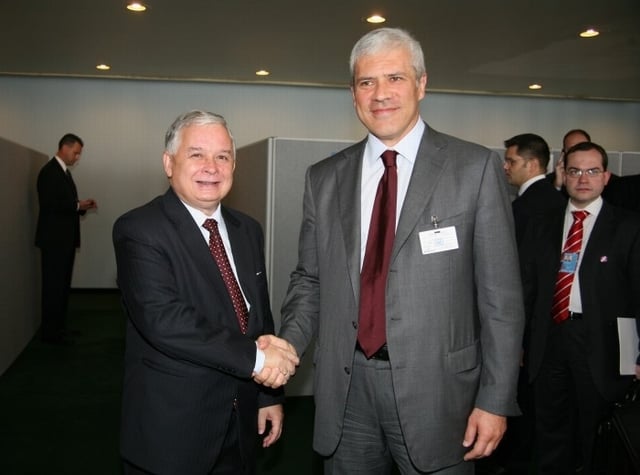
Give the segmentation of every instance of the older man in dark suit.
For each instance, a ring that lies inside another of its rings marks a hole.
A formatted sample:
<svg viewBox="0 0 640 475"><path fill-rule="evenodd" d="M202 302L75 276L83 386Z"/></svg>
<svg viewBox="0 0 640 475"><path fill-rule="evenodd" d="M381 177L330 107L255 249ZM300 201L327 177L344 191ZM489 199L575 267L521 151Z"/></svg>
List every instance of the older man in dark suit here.
<svg viewBox="0 0 640 475"><path fill-rule="evenodd" d="M510 203L498 156L488 149L432 130L420 117L419 104L425 93L427 79L421 46L404 30L384 28L372 31L357 42L351 54L352 92L356 113L369 132L368 138L311 167L307 172L298 261L282 311L283 323L280 334L302 353L316 334L314 397L316 404L314 448L326 458L325 474L389 474L394 462L403 474L473 474L473 460L492 453L506 429L506 416L518 413L515 393L524 318Z"/></svg>
<svg viewBox="0 0 640 475"><path fill-rule="evenodd" d="M35 241L36 245L41 251L42 287L42 312L41 337L44 342L51 344L67 344L72 343L65 321L76 250L80 245L80 216L85 214L87 210L96 208L97 204L93 199L79 200L77 190L69 169L80 159L84 145L81 138L73 134L65 134L59 141L57 154L40 170L37 180L39 211Z"/></svg>
<svg viewBox="0 0 640 475"><path fill-rule="evenodd" d="M221 475L247 475L255 473L255 449L257 433L264 434L263 446L269 446L279 438L282 428L282 391L274 391L294 373L298 359L291 347L273 337L262 337L259 349L256 340L260 335L274 331L269 301L265 268L262 231L256 220L219 204L231 188L235 166L235 146L225 120L221 116L207 112L192 111L178 117L166 133L163 165L171 186L165 194L119 218L113 228L113 238L116 255L118 282L128 317L121 433L121 448L126 474Z"/></svg>
<svg viewBox="0 0 640 475"><path fill-rule="evenodd" d="M570 198L566 208L535 220L528 229L521 250L525 307L531 330L528 352L529 374L535 390L536 434L539 473L563 475L573 472L576 466L575 453L581 454L582 474L596 473L592 463L593 448L597 427L612 403L623 394L630 380L619 375L619 354L616 318L628 316L640 317L640 218L635 213L610 205L600 197L609 179L607 154L601 146L590 142L582 142L569 149L565 157L565 185Z"/></svg>

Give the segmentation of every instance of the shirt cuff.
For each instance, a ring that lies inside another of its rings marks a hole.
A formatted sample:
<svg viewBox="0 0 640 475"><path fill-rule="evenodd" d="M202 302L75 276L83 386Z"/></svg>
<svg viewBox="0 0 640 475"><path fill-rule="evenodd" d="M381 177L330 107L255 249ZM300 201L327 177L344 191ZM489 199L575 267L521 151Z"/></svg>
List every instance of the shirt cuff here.
<svg viewBox="0 0 640 475"><path fill-rule="evenodd" d="M264 352L258 348L257 347L257 342L256 345L256 358L255 362L254 371L257 374L261 372L264 367L266 357L265 356Z"/></svg>

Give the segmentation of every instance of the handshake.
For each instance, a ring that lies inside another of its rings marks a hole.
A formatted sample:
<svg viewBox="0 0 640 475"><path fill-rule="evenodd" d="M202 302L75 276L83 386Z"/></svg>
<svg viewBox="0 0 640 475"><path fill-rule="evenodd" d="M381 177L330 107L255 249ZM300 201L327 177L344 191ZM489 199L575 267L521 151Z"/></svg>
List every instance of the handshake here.
<svg viewBox="0 0 640 475"><path fill-rule="evenodd" d="M290 377L295 374L296 368L300 361L296 351L292 345L286 341L273 335L262 335L256 341L257 347L265 353L265 361L262 370L258 373L253 373L253 378L255 382L272 388L277 388L287 383Z"/></svg>

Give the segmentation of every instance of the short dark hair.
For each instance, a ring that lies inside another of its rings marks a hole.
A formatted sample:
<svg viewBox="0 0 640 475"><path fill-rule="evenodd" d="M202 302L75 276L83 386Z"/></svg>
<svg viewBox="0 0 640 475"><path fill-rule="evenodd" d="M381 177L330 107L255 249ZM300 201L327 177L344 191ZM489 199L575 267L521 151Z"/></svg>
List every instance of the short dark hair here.
<svg viewBox="0 0 640 475"><path fill-rule="evenodd" d="M509 139L504 141L504 146L508 148L513 146L517 146L517 154L528 160L531 159L537 160L542 168L546 170L548 164L550 160L550 150L548 144L541 136L530 133L526 133L517 135Z"/></svg>
<svg viewBox="0 0 640 475"><path fill-rule="evenodd" d="M83 148L84 144L80 137L76 135L71 133L67 133L60 139L58 145L58 149L61 149L63 146L68 145L74 145L72 144L79 143Z"/></svg>
<svg viewBox="0 0 640 475"><path fill-rule="evenodd" d="M603 147L595 143L588 141L590 142L582 142L575 145L568 150L565 155L565 159L564 163L565 169L567 168L568 158L571 154L577 152L582 151L586 151L595 150L601 155L602 159L603 170L607 171L608 163L608 157L607 153Z"/></svg>

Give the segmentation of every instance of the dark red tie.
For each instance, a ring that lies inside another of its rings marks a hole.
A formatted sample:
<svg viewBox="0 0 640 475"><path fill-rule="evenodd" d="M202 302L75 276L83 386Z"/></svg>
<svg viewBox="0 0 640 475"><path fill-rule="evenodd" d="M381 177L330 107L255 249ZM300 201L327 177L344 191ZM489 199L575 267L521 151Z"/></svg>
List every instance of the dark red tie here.
<svg viewBox="0 0 640 475"><path fill-rule="evenodd" d="M559 270L556 281L551 313L554 323L560 323L568 318L569 314L569 302L572 285L577 267L577 259L582 247L583 229L583 221L590 214L586 211L572 211L574 220L568 234L562 253L561 259L566 259L570 256L574 256L576 260L573 271L569 272L563 271L563 265Z"/></svg>
<svg viewBox="0 0 640 475"><path fill-rule="evenodd" d="M391 252L395 235L397 188L397 175L396 160L397 152L388 150L381 155L385 168L383 175L378 185L373 208L361 274L358 337L358 343L366 356L370 357L380 349L386 342L385 301L385 293L387 277L389 269Z"/></svg>
<svg viewBox="0 0 640 475"><path fill-rule="evenodd" d="M218 224L215 219L210 218L205 220L203 227L210 232L209 247L211 253L218 267L232 302L241 330L244 335L247 331L248 323L248 310L243 296L241 290L230 265L224 245L218 229Z"/></svg>

